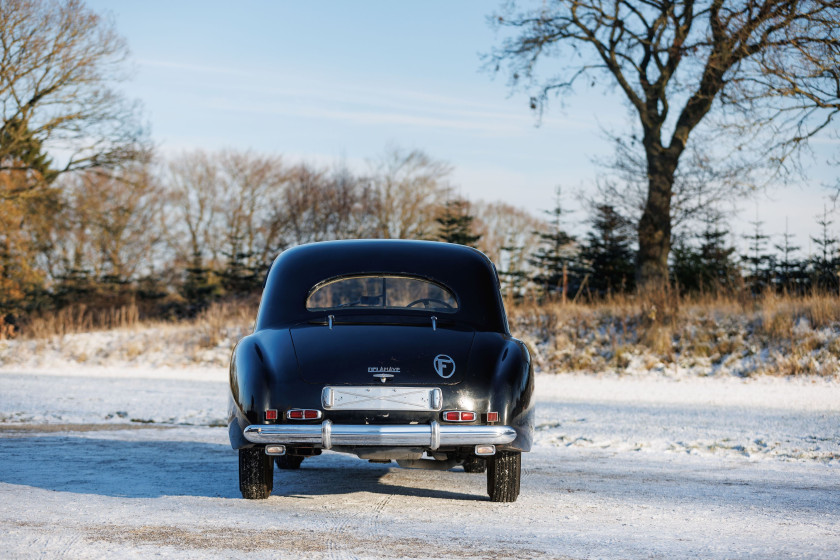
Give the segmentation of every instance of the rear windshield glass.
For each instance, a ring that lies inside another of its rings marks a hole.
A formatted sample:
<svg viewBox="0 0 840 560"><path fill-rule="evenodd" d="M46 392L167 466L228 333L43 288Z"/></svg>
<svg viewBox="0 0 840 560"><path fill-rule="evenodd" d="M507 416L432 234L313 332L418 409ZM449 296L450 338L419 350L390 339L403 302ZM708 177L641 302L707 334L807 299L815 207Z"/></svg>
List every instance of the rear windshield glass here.
<svg viewBox="0 0 840 560"><path fill-rule="evenodd" d="M319 311L346 308L364 308L432 310L442 312L455 312L459 307L453 294L442 286L420 278L384 275L347 277L328 281L314 287L307 299L306 308L311 311Z"/></svg>

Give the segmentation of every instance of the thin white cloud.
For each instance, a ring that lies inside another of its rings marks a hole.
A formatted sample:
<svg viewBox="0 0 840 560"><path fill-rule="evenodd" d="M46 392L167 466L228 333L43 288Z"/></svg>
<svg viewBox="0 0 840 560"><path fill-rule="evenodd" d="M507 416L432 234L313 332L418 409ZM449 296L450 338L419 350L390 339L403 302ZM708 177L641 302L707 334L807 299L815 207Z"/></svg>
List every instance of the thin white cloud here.
<svg viewBox="0 0 840 560"><path fill-rule="evenodd" d="M270 104L236 103L216 99L207 101L205 107L217 111L251 113L301 118L301 117L348 122L363 125L393 125L455 130L469 130L486 133L515 135L522 132L522 127L503 123L493 119L452 118L444 116L357 109L339 110L326 108L321 106L289 104L279 101Z"/></svg>
<svg viewBox="0 0 840 560"><path fill-rule="evenodd" d="M140 59L135 62L141 66L152 68L159 68L177 70L184 72L200 73L207 74L216 74L233 75L245 77L252 77L256 75L252 72L240 69L222 66L213 66L192 64L170 61L166 61L147 59Z"/></svg>
<svg viewBox="0 0 840 560"><path fill-rule="evenodd" d="M523 129L534 127L534 116L526 111L512 111L500 106L484 103L473 103L471 99L447 96L415 90L373 87L347 83L327 82L314 78L274 73L259 73L219 66L209 66L150 60L142 60L142 64L151 67L176 70L188 73L237 76L242 79L223 82L213 81L204 83L187 81L191 87L201 86L204 104L216 110L235 112L253 112L257 110L274 114L305 116L380 125L385 124L514 134ZM593 129L592 122L584 119L561 117L549 117L542 121L542 126L558 126L577 129ZM235 93L248 98L222 103L218 100L226 97L222 92ZM281 108L285 106L295 106L294 112ZM290 83L294 86L277 86Z"/></svg>

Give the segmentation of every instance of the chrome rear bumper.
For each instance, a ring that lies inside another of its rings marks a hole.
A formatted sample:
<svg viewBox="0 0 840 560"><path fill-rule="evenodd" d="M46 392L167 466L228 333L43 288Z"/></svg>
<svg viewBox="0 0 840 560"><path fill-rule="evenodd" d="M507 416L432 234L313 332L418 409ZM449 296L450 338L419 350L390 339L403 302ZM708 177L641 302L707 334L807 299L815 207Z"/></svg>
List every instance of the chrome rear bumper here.
<svg viewBox="0 0 840 560"><path fill-rule="evenodd" d="M322 424L294 425L285 424L263 425L250 425L244 429L244 436L249 442L263 444L307 444L326 449L336 446L404 446L427 447L434 450L444 446L502 445L515 441L516 431L509 426L465 425L442 425L434 421L429 424L393 425L337 425L326 419Z"/></svg>

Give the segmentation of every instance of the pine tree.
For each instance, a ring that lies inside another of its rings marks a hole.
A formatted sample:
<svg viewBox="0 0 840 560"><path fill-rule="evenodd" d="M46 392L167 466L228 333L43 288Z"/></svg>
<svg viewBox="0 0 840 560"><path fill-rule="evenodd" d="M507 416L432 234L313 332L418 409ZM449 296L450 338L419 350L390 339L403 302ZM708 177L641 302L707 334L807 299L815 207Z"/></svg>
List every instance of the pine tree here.
<svg viewBox="0 0 840 560"><path fill-rule="evenodd" d="M12 117L0 126L0 151L8 161L3 162L10 168L20 167L20 171L35 172L35 176L29 177L27 187L38 186L39 183L46 184L52 182L59 174L51 167L52 161L43 149L42 142L31 133L26 122L18 117Z"/></svg>
<svg viewBox="0 0 840 560"><path fill-rule="evenodd" d="M748 268L748 274L747 279L753 293L760 293L770 282L770 272L774 267L774 263L773 256L765 252L769 238L762 230L763 222L756 217L755 221L749 222L753 227L753 233L743 236L748 242L748 253L742 256L742 260Z"/></svg>
<svg viewBox="0 0 840 560"><path fill-rule="evenodd" d="M674 280L682 292L709 292L714 293L731 287L738 276L738 269L732 257L736 248L726 245L727 232L723 229L722 216L712 209L703 220L704 230L698 235L678 237L674 245L672 260L672 273Z"/></svg>
<svg viewBox="0 0 840 560"><path fill-rule="evenodd" d="M227 259L226 267L218 274L225 294L240 295L246 295L256 292L261 284L260 273L265 267L252 265L256 261L254 252L244 251L240 249L243 245L242 236L232 236L232 247L230 251L222 251L222 255Z"/></svg>
<svg viewBox="0 0 840 560"><path fill-rule="evenodd" d="M216 283L212 281L211 270L204 265L202 256L198 251L192 255L191 265L186 268L186 278L184 284L181 289L182 294L192 308L193 313L206 306L209 301L219 295L220 291L220 286Z"/></svg>
<svg viewBox="0 0 840 560"><path fill-rule="evenodd" d="M588 264L591 274L589 284L592 290L601 294L612 292L625 292L633 289L635 277L635 254L632 248L632 234L629 221L615 211L613 206L601 203L594 208L595 214L592 220L592 229L587 236L587 241L580 255Z"/></svg>
<svg viewBox="0 0 840 560"><path fill-rule="evenodd" d="M690 243L690 239L685 236L678 236L673 243L671 255L671 274L672 280L677 286L681 293L697 292L701 290L701 279L703 275L703 265L700 251Z"/></svg>
<svg viewBox="0 0 840 560"><path fill-rule="evenodd" d="M738 267L733 259L735 248L727 245L726 240L728 233L722 229L722 218L719 213L715 213L706 218L704 230L701 235L700 254L701 269L700 280L702 289L717 292L724 289L730 289L739 275Z"/></svg>
<svg viewBox="0 0 840 560"><path fill-rule="evenodd" d="M544 295L558 295L564 299L570 294L576 294L581 284L581 270L577 263L576 239L563 229L563 217L567 212L562 206L562 198L561 191L558 187L556 194L555 208L545 212L550 215L550 231L537 233L541 241L541 246L532 256L529 262L538 271L532 279L540 288Z"/></svg>
<svg viewBox="0 0 840 560"><path fill-rule="evenodd" d="M792 241L795 235L789 233L789 221L786 216L786 227L785 231L782 235L782 242L778 244L774 244L774 248L780 253L781 259L776 262L776 280L779 288L788 293L795 293L800 291L802 280L802 262L793 258L794 253L800 250L799 246L793 245Z"/></svg>
<svg viewBox="0 0 840 560"><path fill-rule="evenodd" d="M502 260L507 263L507 268L498 270L501 285L502 293L506 295L511 295L514 297L521 297L526 290L526 285L529 279L527 272L521 269L520 265L524 263L526 259L525 250L523 246L502 246L499 251L508 258Z"/></svg>
<svg viewBox="0 0 840 560"><path fill-rule="evenodd" d="M831 228L834 222L829 219L828 209L824 207L823 216L817 216L816 222L821 228L820 237L811 237L811 240L818 246L818 254L811 259L812 277L812 285L821 291L838 292L838 270L840 270L840 258L838 254L838 238L832 237Z"/></svg>
<svg viewBox="0 0 840 560"><path fill-rule="evenodd" d="M474 217L469 214L469 204L466 200L460 199L454 199L447 202L441 215L436 220L440 226L438 236L439 240L441 241L469 246L474 246L482 236L472 233L472 224Z"/></svg>

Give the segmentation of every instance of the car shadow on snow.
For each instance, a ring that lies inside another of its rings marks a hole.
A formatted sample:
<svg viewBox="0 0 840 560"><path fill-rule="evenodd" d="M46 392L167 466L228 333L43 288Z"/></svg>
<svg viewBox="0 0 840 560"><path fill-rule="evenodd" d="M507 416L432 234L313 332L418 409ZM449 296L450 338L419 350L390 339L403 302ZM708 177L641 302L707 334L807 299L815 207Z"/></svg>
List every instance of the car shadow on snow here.
<svg viewBox="0 0 840 560"><path fill-rule="evenodd" d="M178 441L131 441L59 435L53 436L0 438L0 482L25 485L56 491L119 497L142 498L178 495L185 496L234 497L239 495L236 480L236 462L230 448L219 444Z"/></svg>
<svg viewBox="0 0 840 560"><path fill-rule="evenodd" d="M472 501L485 501L489 499L485 493L486 479L484 475L468 475L459 468L450 471L434 471L398 468L395 463L387 464L371 464L349 455L332 454L306 460L298 471L275 470L273 495L298 498L367 492L376 494ZM441 489L441 486L474 490L474 493Z"/></svg>
<svg viewBox="0 0 840 560"><path fill-rule="evenodd" d="M177 441L131 441L62 435L0 438L0 483L30 486L54 491L128 498L153 498L167 496L189 496L239 498L237 455L229 446L223 444ZM274 496L297 497L335 495L363 492L446 499L473 500L487 500L483 492L483 475L474 494L437 489L435 485L442 473L456 478L448 486L463 488L460 477L471 476L461 472L441 473L426 471L411 471L418 484L410 486L383 480L392 472L394 466L368 464L354 457L334 454L308 459L298 471L275 470Z"/></svg>

